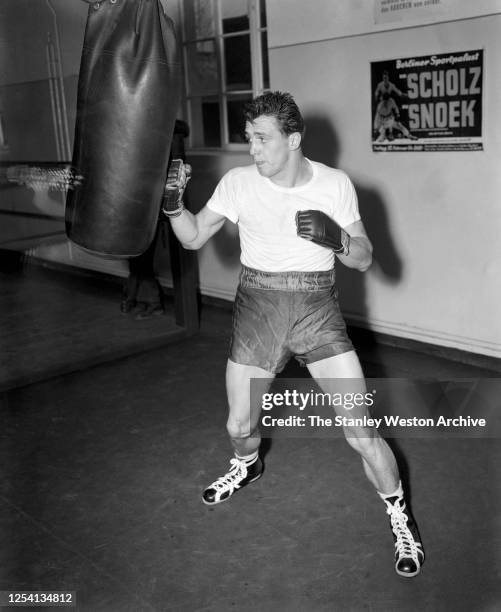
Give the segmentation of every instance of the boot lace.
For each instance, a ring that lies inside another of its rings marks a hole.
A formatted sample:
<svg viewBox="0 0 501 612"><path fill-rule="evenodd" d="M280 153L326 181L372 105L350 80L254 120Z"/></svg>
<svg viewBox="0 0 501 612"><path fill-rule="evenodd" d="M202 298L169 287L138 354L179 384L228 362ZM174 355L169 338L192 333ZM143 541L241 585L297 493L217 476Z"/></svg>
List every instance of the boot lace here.
<svg viewBox="0 0 501 612"><path fill-rule="evenodd" d="M234 490L239 488L240 483L247 475L247 464L243 461L233 457L230 461L231 466L232 466L228 473L221 477L211 484L209 488L214 489L220 493L228 491L232 494Z"/></svg>
<svg viewBox="0 0 501 612"><path fill-rule="evenodd" d="M416 542L412 534L407 525L408 517L398 501L394 504L387 504L387 513L390 517L391 526L396 539L395 544L396 553L399 559L404 558L411 558L419 568L420 563L419 558L419 553L423 554L420 542Z"/></svg>

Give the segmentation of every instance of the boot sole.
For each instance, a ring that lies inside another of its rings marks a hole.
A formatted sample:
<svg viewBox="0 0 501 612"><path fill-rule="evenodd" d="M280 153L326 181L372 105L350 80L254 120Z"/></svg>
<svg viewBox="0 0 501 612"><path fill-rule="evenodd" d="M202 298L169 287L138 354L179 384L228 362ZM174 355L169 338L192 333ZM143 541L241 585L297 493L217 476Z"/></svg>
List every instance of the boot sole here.
<svg viewBox="0 0 501 612"><path fill-rule="evenodd" d="M225 498L218 501L212 502L207 502L202 496L202 502L206 505L210 506L214 506L227 501L238 491L258 480L262 476L263 472L261 472L261 473L251 480L243 487L241 487L241 489L236 489L232 494Z"/></svg>

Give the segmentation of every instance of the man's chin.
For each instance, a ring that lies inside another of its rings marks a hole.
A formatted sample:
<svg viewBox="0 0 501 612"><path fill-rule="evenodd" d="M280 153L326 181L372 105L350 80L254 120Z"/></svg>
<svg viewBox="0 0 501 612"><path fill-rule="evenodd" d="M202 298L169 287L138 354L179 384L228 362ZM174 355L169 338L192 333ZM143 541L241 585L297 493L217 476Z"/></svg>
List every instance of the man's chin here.
<svg viewBox="0 0 501 612"><path fill-rule="evenodd" d="M262 163L261 165L255 164L258 172L261 175L267 177L269 177L270 173L268 172L267 172L266 168Z"/></svg>

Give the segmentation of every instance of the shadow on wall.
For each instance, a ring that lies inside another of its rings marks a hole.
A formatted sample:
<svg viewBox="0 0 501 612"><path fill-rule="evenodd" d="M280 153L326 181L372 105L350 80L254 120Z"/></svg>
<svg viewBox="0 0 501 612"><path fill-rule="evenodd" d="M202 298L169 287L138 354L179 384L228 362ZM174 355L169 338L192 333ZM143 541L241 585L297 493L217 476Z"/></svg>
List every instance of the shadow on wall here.
<svg viewBox="0 0 501 612"><path fill-rule="evenodd" d="M351 177L357 193L360 212L363 222L374 248L371 274L377 275L383 284L397 284L402 277L403 266L391 235L389 221L385 204L380 194L372 187L358 183ZM308 158L321 162L332 167L338 167L340 155L340 143L336 132L329 118L319 115L305 117L306 130L303 151ZM365 281L365 275L341 266L336 266L337 279L343 304L342 294L349 295L349 300L352 305L350 310L364 319L368 318L370 307L366 300Z"/></svg>
<svg viewBox="0 0 501 612"><path fill-rule="evenodd" d="M369 273L377 278L380 283L386 285L397 285L403 276L403 265L394 243L390 228L390 224L385 203L381 195L374 187L359 183L350 175L357 193L361 217L373 246L373 264ZM320 114L305 116L306 131L303 150L307 157L333 167L338 167L341 152L339 139L330 119ZM366 288L366 273L361 273L341 265L336 265L336 280L340 295L340 303L343 311L359 316L364 321L369 321L371 306L368 302ZM376 339L370 331L356 334L356 330L350 330L350 334L357 350L361 348L361 344L371 350L371 364L365 363L365 375L369 377L385 377L380 364Z"/></svg>

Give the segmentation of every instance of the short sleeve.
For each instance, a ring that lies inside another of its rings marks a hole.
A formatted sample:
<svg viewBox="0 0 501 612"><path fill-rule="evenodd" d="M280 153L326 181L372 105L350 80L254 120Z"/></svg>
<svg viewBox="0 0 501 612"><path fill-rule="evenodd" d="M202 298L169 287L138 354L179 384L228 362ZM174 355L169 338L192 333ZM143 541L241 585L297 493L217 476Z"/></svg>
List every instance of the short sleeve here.
<svg viewBox="0 0 501 612"><path fill-rule="evenodd" d="M239 215L238 208L237 187L234 174L231 170L225 174L216 187L213 194L207 203L208 208L214 212L224 216L234 223L238 222Z"/></svg>
<svg viewBox="0 0 501 612"><path fill-rule="evenodd" d="M357 194L350 178L343 172L339 193L339 201L335 203L334 219L341 227L345 227L361 219L359 211Z"/></svg>

